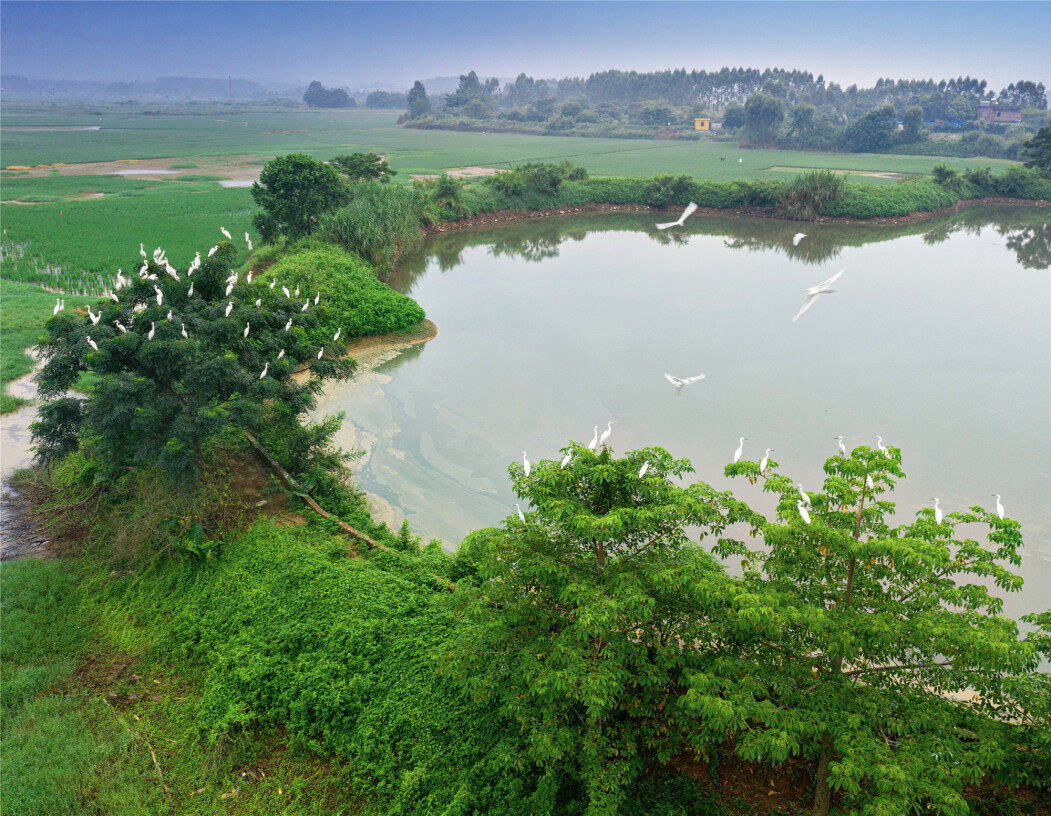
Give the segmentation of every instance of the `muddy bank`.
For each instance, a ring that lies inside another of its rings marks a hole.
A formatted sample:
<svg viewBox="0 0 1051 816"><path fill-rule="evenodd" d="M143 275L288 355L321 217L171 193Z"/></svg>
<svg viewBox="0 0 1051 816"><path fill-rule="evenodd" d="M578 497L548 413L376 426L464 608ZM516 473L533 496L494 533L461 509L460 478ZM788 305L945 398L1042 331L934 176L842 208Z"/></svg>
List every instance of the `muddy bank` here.
<svg viewBox="0 0 1051 816"><path fill-rule="evenodd" d="M474 227L505 224L563 215L598 215L618 213L637 214L650 214L681 213L683 207L677 205L660 208L637 204L590 203L582 205L524 211L520 210L504 210L481 214L456 221L423 227L424 236L429 236L454 231L468 230ZM902 216L881 218L823 217L810 221L801 221L796 223L832 223L866 225L904 225L923 222L942 215L954 213L975 207L995 206L1028 207L1051 207L1051 201L1007 198L964 199L951 206L928 211L917 212ZM740 208L736 209L698 208L692 217L701 216L727 217L732 216L751 217L786 220L783 216L772 213L762 208Z"/></svg>
<svg viewBox="0 0 1051 816"><path fill-rule="evenodd" d="M31 502L10 485L9 478L13 472L29 465L32 459L30 425L36 418L36 403L37 388L34 371L8 384L6 392L10 395L29 400L29 403L0 417L0 560L8 560L27 556L40 557L46 553L47 540L40 533L31 516Z"/></svg>
<svg viewBox="0 0 1051 816"><path fill-rule="evenodd" d="M401 351L407 348L425 343L438 336L438 326L432 321L425 318L420 328L415 331L366 337L355 340L346 345L346 356L354 357L358 364L354 377L359 377L392 358ZM293 373L293 379L297 382L302 382L309 378L310 364L305 364Z"/></svg>

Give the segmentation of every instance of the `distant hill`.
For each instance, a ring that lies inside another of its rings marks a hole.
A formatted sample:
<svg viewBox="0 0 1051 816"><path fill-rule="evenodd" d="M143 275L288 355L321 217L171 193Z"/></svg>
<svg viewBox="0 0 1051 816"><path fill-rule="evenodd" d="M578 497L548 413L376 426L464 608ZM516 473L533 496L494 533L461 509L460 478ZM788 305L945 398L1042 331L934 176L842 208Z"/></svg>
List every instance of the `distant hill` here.
<svg viewBox="0 0 1051 816"><path fill-rule="evenodd" d="M89 81L65 79L51 80L29 78L17 75L2 75L0 79L0 91L6 100L71 99L118 100L220 100L232 98L242 100L263 99L277 95L275 91L268 89L258 82L243 79L180 77L160 77L152 81Z"/></svg>

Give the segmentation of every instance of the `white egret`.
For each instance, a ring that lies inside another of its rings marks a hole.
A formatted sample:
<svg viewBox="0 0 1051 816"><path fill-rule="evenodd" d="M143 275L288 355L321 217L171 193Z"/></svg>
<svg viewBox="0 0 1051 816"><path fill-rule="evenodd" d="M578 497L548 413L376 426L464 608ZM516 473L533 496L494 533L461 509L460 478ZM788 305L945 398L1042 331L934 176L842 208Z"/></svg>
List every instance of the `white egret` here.
<svg viewBox="0 0 1051 816"><path fill-rule="evenodd" d="M151 328L147 335L147 340L152 340L155 335L155 323L151 321Z"/></svg>
<svg viewBox="0 0 1051 816"><path fill-rule="evenodd" d="M227 286L225 292L225 296L229 297L231 293L234 286L234 282L230 282Z"/></svg>
<svg viewBox="0 0 1051 816"><path fill-rule="evenodd" d="M278 360L282 359L285 355L285 349L282 348L279 352L278 356L277 357Z"/></svg>
<svg viewBox="0 0 1051 816"><path fill-rule="evenodd" d="M300 288L298 284L294 292L294 296L298 298L298 297L300 293Z"/></svg>
<svg viewBox="0 0 1051 816"><path fill-rule="evenodd" d="M524 475L527 477L529 477L531 470L531 465L527 457L526 451L522 451Z"/></svg>
<svg viewBox="0 0 1051 816"><path fill-rule="evenodd" d="M289 331L292 325L292 318L289 318L284 328L284 331Z"/></svg>
<svg viewBox="0 0 1051 816"><path fill-rule="evenodd" d="M86 336L85 338L94 351L98 351L99 350L96 342L91 339L90 336ZM1001 517L1002 519L1002 514Z"/></svg>
<svg viewBox="0 0 1051 816"><path fill-rule="evenodd" d="M769 463L769 454L774 449L768 448L765 453L761 460L759 468L761 473L765 471Z"/></svg>
<svg viewBox="0 0 1051 816"><path fill-rule="evenodd" d="M316 307L319 303L320 297L320 292L318 291L314 299L314 304Z"/></svg>
<svg viewBox="0 0 1051 816"><path fill-rule="evenodd" d="M286 286L282 286L282 291L286 297L290 299L291 295L289 290Z"/></svg>
<svg viewBox="0 0 1051 816"><path fill-rule="evenodd" d="M53 316L58 314L61 309L61 300L57 298L52 312Z"/></svg>
<svg viewBox="0 0 1051 816"><path fill-rule="evenodd" d="M674 386L676 397L681 394L683 387L700 381L705 379L705 374L682 378L666 373L665 377L668 382Z"/></svg>
<svg viewBox="0 0 1051 816"><path fill-rule="evenodd" d="M739 164L743 163L743 158L738 158L738 162Z"/></svg>
<svg viewBox="0 0 1051 816"><path fill-rule="evenodd" d="M144 248L144 244L140 242L140 254L143 259L147 259L147 254Z"/></svg>
<svg viewBox="0 0 1051 816"><path fill-rule="evenodd" d="M181 334L184 339L188 339L188 334L185 328L185 324L181 322Z"/></svg>
<svg viewBox="0 0 1051 816"><path fill-rule="evenodd" d="M138 273L139 277L142 278L146 276L148 269L148 261L144 261L141 267L139 268Z"/></svg>
<svg viewBox="0 0 1051 816"><path fill-rule="evenodd" d="M224 313L224 317L229 317L233 307L233 305L232 301L229 301Z"/></svg>
<svg viewBox="0 0 1051 816"><path fill-rule="evenodd" d="M939 505L939 499L935 497L930 497L934 503L934 515L936 523L940 525L942 523L944 515Z"/></svg>
<svg viewBox="0 0 1051 816"><path fill-rule="evenodd" d="M261 380L265 378L268 372L269 365L268 361L264 366L264 368L261 373L259 379Z"/></svg>
<svg viewBox="0 0 1051 816"><path fill-rule="evenodd" d="M321 360L324 351L324 347L322 347L319 351L317 355L317 360Z"/></svg>
<svg viewBox="0 0 1051 816"><path fill-rule="evenodd" d="M309 307L310 303L308 299L303 305L300 310L302 312L306 312Z"/></svg>
<svg viewBox="0 0 1051 816"><path fill-rule="evenodd" d="M644 462L638 472L638 478L643 478L648 470L649 466L649 461Z"/></svg>
<svg viewBox="0 0 1051 816"><path fill-rule="evenodd" d="M516 503L515 506L521 523L525 524L526 520L524 515L521 509L519 504Z"/></svg>
<svg viewBox="0 0 1051 816"><path fill-rule="evenodd" d="M162 305L163 299L163 293L158 287L154 286L157 304L158 306Z"/></svg>
<svg viewBox="0 0 1051 816"><path fill-rule="evenodd" d="M228 230L224 227L220 227L220 231L228 240L232 240L232 237Z"/></svg>
<svg viewBox="0 0 1051 816"><path fill-rule="evenodd" d="M107 292L106 295L116 303L119 303L119 299L118 299L117 295L111 292Z"/></svg>
<svg viewBox="0 0 1051 816"><path fill-rule="evenodd" d="M847 450L844 443L844 436L840 435L833 438L838 442L838 450L840 455L845 456L847 455Z"/></svg>
<svg viewBox="0 0 1051 816"><path fill-rule="evenodd" d="M871 490L875 488L874 482L869 474L866 474L865 483L867 489Z"/></svg>
<svg viewBox="0 0 1051 816"><path fill-rule="evenodd" d="M88 315L89 319L93 325L97 325L101 317L101 312L97 315L92 313L90 307L88 309Z"/></svg>
<svg viewBox="0 0 1051 816"><path fill-rule="evenodd" d="M334 342L338 340L341 334L341 328L339 328L334 335L333 340Z"/></svg>
<svg viewBox="0 0 1051 816"><path fill-rule="evenodd" d="M194 285L192 282L191 285L188 290L187 293L187 297L192 297L193 295L194 289Z"/></svg>
<svg viewBox="0 0 1051 816"><path fill-rule="evenodd" d="M233 282L237 282L239 276L239 272L233 272L226 278L224 282L229 283Z"/></svg>
<svg viewBox="0 0 1051 816"><path fill-rule="evenodd" d="M804 523L808 525L811 523L811 519L805 505L804 505L802 501L796 501L798 511Z"/></svg>
<svg viewBox="0 0 1051 816"><path fill-rule="evenodd" d="M612 432L612 426L616 422L611 420L608 423L607 429L603 432L598 441L598 445L601 446L606 445L606 444L610 437Z"/></svg>
<svg viewBox="0 0 1051 816"><path fill-rule="evenodd" d="M662 230L678 226L682 226L687 218L698 209L698 205L693 202L689 202L684 211L676 221L658 224L656 224L657 229Z"/></svg>
<svg viewBox="0 0 1051 816"><path fill-rule="evenodd" d="M252 283L253 275L253 270L249 270L247 273L246 277L246 281L249 285L250 284Z"/></svg>
<svg viewBox="0 0 1051 816"><path fill-rule="evenodd" d="M806 300L792 320L792 322L796 322L800 317L807 312L816 301L819 296L833 292L832 286L842 275L845 269L838 272L826 280L814 286L803 289L806 296Z"/></svg>
<svg viewBox="0 0 1051 816"><path fill-rule="evenodd" d="M743 454L743 443L748 438L744 437L739 437L739 445L736 450L733 456L733 462L736 463L740 460Z"/></svg>
<svg viewBox="0 0 1051 816"><path fill-rule="evenodd" d="M880 435L876 435L874 438L877 444L877 448L885 455L890 454L887 448L884 444Z"/></svg>
<svg viewBox="0 0 1051 816"><path fill-rule="evenodd" d="M259 298L256 299L255 304L256 308L259 308L261 305L261 299Z"/></svg>
<svg viewBox="0 0 1051 816"><path fill-rule="evenodd" d="M250 236L248 232L245 232L244 235L246 243L251 244L251 241Z"/></svg>
<svg viewBox="0 0 1051 816"><path fill-rule="evenodd" d="M560 465L560 469L564 469L570 463L572 456L572 451L571 451L565 455L561 461Z"/></svg>
<svg viewBox="0 0 1051 816"><path fill-rule="evenodd" d="M802 239L806 237L806 233L797 233L792 237L792 242L794 246L798 246Z"/></svg>
<svg viewBox="0 0 1051 816"><path fill-rule="evenodd" d="M118 329L123 333L128 333L128 329L121 323L119 321L115 321L115 324Z"/></svg>
<svg viewBox="0 0 1051 816"><path fill-rule="evenodd" d="M1000 494L992 494L996 499L996 504L995 511L998 517L1002 520L1005 516L1005 511L1001 501L1001 497Z"/></svg>
<svg viewBox="0 0 1051 816"><path fill-rule="evenodd" d="M593 450L597 447L599 436L599 426L594 426L594 435L592 440L588 445L588 450Z"/></svg>
<svg viewBox="0 0 1051 816"><path fill-rule="evenodd" d="M209 258L213 256L219 248L217 244L211 248L208 252L208 256Z"/></svg>
<svg viewBox="0 0 1051 816"><path fill-rule="evenodd" d="M173 314L172 310L169 310L166 316L166 321L171 321L173 317Z"/></svg>
<svg viewBox="0 0 1051 816"><path fill-rule="evenodd" d="M133 315L143 311L148 307L143 303L137 303L133 308Z"/></svg>
<svg viewBox="0 0 1051 816"><path fill-rule="evenodd" d="M272 290L275 288L276 283L276 279L271 281L268 288Z"/></svg>
<svg viewBox="0 0 1051 816"><path fill-rule="evenodd" d="M248 337L250 329L250 323L246 322L246 326L243 332L243 337L246 338Z"/></svg>
<svg viewBox="0 0 1051 816"><path fill-rule="evenodd" d="M797 483L797 486L800 493L801 499L804 505L809 506L811 505L811 501L809 496L803 488L802 483Z"/></svg>

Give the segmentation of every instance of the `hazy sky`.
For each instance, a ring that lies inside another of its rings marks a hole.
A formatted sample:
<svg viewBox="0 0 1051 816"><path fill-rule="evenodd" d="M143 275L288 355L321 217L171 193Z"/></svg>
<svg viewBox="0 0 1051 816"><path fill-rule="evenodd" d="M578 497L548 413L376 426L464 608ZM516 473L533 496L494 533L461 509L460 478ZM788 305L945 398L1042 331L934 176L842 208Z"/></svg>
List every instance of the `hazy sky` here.
<svg viewBox="0 0 1051 816"><path fill-rule="evenodd" d="M1021 77L1051 83L1051 2L642 2L30 2L0 1L0 64L2 71L37 78L152 79L158 76L233 77L292 83L319 79L327 84L361 87L388 79L406 85L416 78L459 74L475 68L481 75L513 76L522 71L538 77L581 75L609 68L648 70L676 67L716 69L723 66L804 68L834 81L870 85L878 76L939 78L968 74L988 79L997 88Z"/></svg>

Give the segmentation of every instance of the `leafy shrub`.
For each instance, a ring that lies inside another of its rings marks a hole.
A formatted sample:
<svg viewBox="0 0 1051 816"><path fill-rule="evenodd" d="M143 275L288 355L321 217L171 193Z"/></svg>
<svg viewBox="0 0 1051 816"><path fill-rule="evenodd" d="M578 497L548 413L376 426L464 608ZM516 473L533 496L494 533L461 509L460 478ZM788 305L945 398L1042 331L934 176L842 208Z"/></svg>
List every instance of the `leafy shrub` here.
<svg viewBox="0 0 1051 816"><path fill-rule="evenodd" d="M845 187L844 178L829 170L818 170L803 174L782 185L778 198L778 211L787 218L794 220L812 220L821 216L826 204L834 204L842 199Z"/></svg>
<svg viewBox="0 0 1051 816"><path fill-rule="evenodd" d="M390 271L404 252L418 246L422 238L420 228L424 218L426 198L417 187L396 185L367 181L353 186L350 203L322 217L320 233L323 237L361 256L383 272Z"/></svg>
<svg viewBox="0 0 1051 816"><path fill-rule="evenodd" d="M963 180L954 168L948 165L942 164L932 167L932 176L935 182L950 192L958 196L962 195L964 191L964 184Z"/></svg>
<svg viewBox="0 0 1051 816"><path fill-rule="evenodd" d="M649 204L656 207L661 207L673 204L682 205L688 204L692 197L693 187L693 181L691 177L685 174L674 175L656 175L649 182L648 188Z"/></svg>

